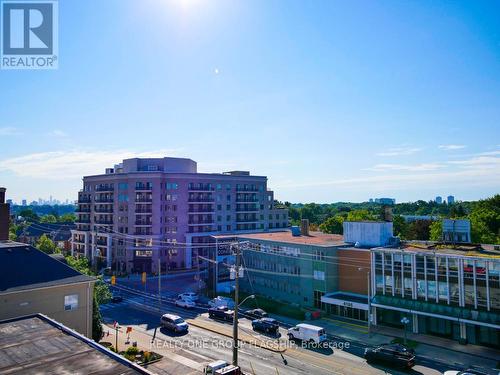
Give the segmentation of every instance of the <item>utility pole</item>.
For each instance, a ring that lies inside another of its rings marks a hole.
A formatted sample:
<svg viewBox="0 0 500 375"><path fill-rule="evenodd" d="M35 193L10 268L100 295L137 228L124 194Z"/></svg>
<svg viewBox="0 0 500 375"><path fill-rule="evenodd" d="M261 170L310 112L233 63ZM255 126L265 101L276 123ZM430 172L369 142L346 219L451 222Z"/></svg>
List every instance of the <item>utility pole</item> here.
<svg viewBox="0 0 500 375"><path fill-rule="evenodd" d="M235 276L235 303L233 319L233 365L238 367L238 315L239 293L239 282L240 260L240 251L239 244L236 244L236 260L235 265L236 263Z"/></svg>

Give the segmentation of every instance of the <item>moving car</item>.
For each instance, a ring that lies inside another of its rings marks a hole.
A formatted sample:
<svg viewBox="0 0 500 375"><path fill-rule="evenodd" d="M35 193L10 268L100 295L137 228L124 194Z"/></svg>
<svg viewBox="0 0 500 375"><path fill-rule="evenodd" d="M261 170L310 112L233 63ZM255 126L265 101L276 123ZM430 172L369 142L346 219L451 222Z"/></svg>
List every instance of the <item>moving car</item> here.
<svg viewBox="0 0 500 375"><path fill-rule="evenodd" d="M265 318L257 319L252 321L252 326L253 330L268 333L277 334L279 330L279 326L278 322L274 319L265 317L267 318Z"/></svg>
<svg viewBox="0 0 500 375"><path fill-rule="evenodd" d="M123 297L119 294L113 294L111 300L112 303L119 303L123 301Z"/></svg>
<svg viewBox="0 0 500 375"><path fill-rule="evenodd" d="M258 319L268 317L268 314L263 310L259 308L258 309L254 309L244 312L244 315L252 319Z"/></svg>
<svg viewBox="0 0 500 375"><path fill-rule="evenodd" d="M231 298L218 296L219 297L217 297L213 299L208 302L209 307L216 307L225 306L231 309L235 307L235 303L234 302Z"/></svg>
<svg viewBox="0 0 500 375"><path fill-rule="evenodd" d="M170 331L178 333L182 332L186 332L188 329L188 324L180 317L176 315L172 314L165 314L161 317L160 321L161 327L163 327Z"/></svg>
<svg viewBox="0 0 500 375"><path fill-rule="evenodd" d="M233 321L234 314L234 310L230 310L225 306L221 306L217 307L211 308L208 311L209 317L213 319L217 319L227 321Z"/></svg>
<svg viewBox="0 0 500 375"><path fill-rule="evenodd" d="M395 367L401 368L408 369L412 368L415 364L415 356L413 352L409 350L405 347L398 344L387 344L365 349L364 358L369 362L382 362L388 365Z"/></svg>
<svg viewBox="0 0 500 375"><path fill-rule="evenodd" d="M184 292L186 293L179 294L178 297L179 298L186 300L188 300L197 301L199 298L197 294L193 292Z"/></svg>
<svg viewBox="0 0 500 375"><path fill-rule="evenodd" d="M324 328L317 326L312 325L303 323L301 323L292 328L288 329L288 338L291 340L300 340L308 342L321 343L327 340L327 337Z"/></svg>
<svg viewBox="0 0 500 375"><path fill-rule="evenodd" d="M189 309L189 308L193 308L197 305L196 304L193 300L188 299L184 299L179 296L175 301L174 304L177 306Z"/></svg>

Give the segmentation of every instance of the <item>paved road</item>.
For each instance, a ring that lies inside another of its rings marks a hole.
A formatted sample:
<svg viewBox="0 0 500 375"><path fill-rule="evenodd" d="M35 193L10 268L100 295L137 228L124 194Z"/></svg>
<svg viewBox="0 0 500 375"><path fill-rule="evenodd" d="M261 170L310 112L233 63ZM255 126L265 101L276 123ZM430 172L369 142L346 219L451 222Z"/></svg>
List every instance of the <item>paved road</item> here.
<svg viewBox="0 0 500 375"><path fill-rule="evenodd" d="M286 366L280 354L269 351L265 349L244 345L240 350L240 364L247 373L266 374L276 374L278 368L279 374L397 374L401 372L368 365L362 357L364 346L356 343L350 343L350 348L317 351L296 347L287 350L284 355ZM190 365L190 370L195 370L193 363L206 363L216 359L223 359L230 362L232 354L231 343L228 337L211 332L201 328L191 326L189 334L182 336L172 336L166 332L156 332L162 346L165 341L170 348L172 342L175 347L175 354L171 360ZM155 330L158 326L160 313L150 308L159 306L157 300L121 290L125 299L122 303L100 306L103 316L107 322L117 321L122 325L133 326L152 337ZM196 319L200 322L206 321L220 326L221 331L230 331L231 326L226 323L218 322L208 319L205 309L186 310L174 306L170 303L163 301L162 312L171 312L186 318ZM411 374L441 374L448 366L432 361L419 359ZM241 331L267 339L262 335L258 335L252 331L250 321L242 318L240 322ZM343 341L338 338L332 338L333 344L339 346ZM282 337L286 337L286 331L282 327L281 332Z"/></svg>

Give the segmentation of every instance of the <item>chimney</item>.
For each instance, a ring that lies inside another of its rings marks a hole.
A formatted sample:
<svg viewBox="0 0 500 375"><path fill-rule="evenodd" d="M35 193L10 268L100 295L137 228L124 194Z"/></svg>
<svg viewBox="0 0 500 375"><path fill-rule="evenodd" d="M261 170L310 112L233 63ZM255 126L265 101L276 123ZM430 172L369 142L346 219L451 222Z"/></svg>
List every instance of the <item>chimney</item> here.
<svg viewBox="0 0 500 375"><path fill-rule="evenodd" d="M5 204L5 195L6 189L0 186L0 241L5 241L9 239L9 229L10 209L9 204Z"/></svg>
<svg viewBox="0 0 500 375"><path fill-rule="evenodd" d="M392 207L388 206L384 206L384 221L388 222L392 222L393 220L393 214Z"/></svg>
<svg viewBox="0 0 500 375"><path fill-rule="evenodd" d="M301 222L301 234L304 236L309 236L309 220L307 219L302 219Z"/></svg>

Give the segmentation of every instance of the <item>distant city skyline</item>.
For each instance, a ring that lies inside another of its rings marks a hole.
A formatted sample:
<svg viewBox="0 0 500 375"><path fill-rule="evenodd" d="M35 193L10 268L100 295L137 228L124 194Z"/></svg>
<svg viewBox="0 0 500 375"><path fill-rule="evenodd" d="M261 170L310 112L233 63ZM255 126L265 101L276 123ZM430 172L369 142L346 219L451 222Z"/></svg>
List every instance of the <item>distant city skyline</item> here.
<svg viewBox="0 0 500 375"><path fill-rule="evenodd" d="M32 206L30 205L64 205L73 204L77 200L68 198L60 200L51 196L50 195L49 199L39 198L35 200L31 200L24 198L17 200L10 198L7 191L7 203L23 206L22 205Z"/></svg>
<svg viewBox="0 0 500 375"><path fill-rule="evenodd" d="M218 1L93 0L77 2L59 2L59 69L51 71L0 71L0 185L5 185L10 199L31 201L50 194L74 201L83 176L102 173L109 164L130 157L184 156L199 162L199 171L211 173L239 169L270 177L268 184L280 200L294 202L366 201L371 197L391 197L400 202L454 195L459 200L473 200L490 197L500 191L500 2L357 2L323 1L308 2L255 0L250 2ZM105 34L101 27L111 23Z"/></svg>

